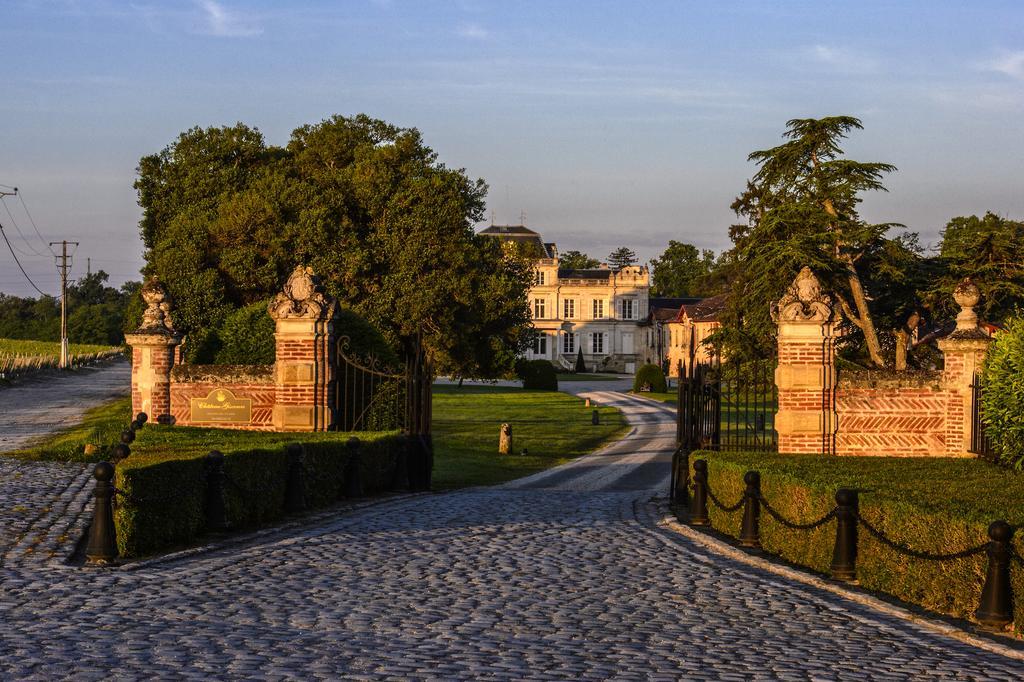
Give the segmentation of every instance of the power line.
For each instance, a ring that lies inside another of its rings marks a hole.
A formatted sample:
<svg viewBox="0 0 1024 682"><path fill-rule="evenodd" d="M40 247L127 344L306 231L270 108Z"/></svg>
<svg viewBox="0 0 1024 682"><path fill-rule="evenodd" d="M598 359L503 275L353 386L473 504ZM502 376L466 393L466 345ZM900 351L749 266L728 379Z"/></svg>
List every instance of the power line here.
<svg viewBox="0 0 1024 682"><path fill-rule="evenodd" d="M33 252L29 254L17 249L22 255L28 256L33 254L40 257L47 257L50 255L42 253L35 249L21 231L19 226L9 207L6 203L6 197L10 194L0 192L0 203L2 203L8 215L18 234L27 247Z"/></svg>
<svg viewBox="0 0 1024 682"><path fill-rule="evenodd" d="M33 217L29 211L26 203L23 197L23 193L17 188L14 189L16 195L17 195L20 202L25 213L28 217L31 224L37 236L42 244L49 250L52 255L56 256L56 255L49 246L47 242L43 237L40 232Z"/></svg>
<svg viewBox="0 0 1024 682"><path fill-rule="evenodd" d="M46 296L48 295L39 288L28 275L24 268L18 259L16 254L3 228L2 224L0 224L0 235L2 235L4 241L7 245L10 252L15 261L25 278L36 291L41 295Z"/></svg>

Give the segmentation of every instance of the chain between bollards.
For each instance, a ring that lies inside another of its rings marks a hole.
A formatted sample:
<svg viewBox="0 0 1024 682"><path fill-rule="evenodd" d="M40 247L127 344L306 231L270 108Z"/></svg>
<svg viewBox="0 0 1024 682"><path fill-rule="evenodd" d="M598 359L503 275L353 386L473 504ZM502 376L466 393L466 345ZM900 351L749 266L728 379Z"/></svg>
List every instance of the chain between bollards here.
<svg viewBox="0 0 1024 682"><path fill-rule="evenodd" d="M305 488L305 475L304 451L301 444L295 443L286 446L285 451L288 463L285 497L285 512L289 514L301 513L306 509Z"/></svg>
<svg viewBox="0 0 1024 682"><path fill-rule="evenodd" d="M353 437L348 440L347 445L349 458L344 471L345 481L345 496L349 498L357 498L363 496L362 478L361 474L362 464L361 441L358 437Z"/></svg>
<svg viewBox="0 0 1024 682"><path fill-rule="evenodd" d="M224 456L220 451L212 450L206 456L206 489L205 504L206 526L208 531L215 532L222 532L228 529L224 485L225 481L224 462Z"/></svg>
<svg viewBox="0 0 1024 682"><path fill-rule="evenodd" d="M113 481L115 470L112 464L106 461L97 463L92 472L97 481L94 491L94 512L89 531L89 536L86 552L86 564L94 566L108 566L113 564L117 557L117 552L113 514L113 506L114 488Z"/></svg>

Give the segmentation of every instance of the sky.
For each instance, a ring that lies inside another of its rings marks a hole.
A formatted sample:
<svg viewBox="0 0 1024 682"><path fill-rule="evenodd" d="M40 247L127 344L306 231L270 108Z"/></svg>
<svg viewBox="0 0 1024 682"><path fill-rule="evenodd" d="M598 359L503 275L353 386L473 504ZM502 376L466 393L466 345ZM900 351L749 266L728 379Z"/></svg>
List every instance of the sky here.
<svg viewBox="0 0 1024 682"><path fill-rule="evenodd" d="M890 192L866 197L862 214L868 220L902 222L932 248L950 217L987 212L1024 220L1024 2L795 2L528 2L352 0L346 2L206 0L112 2L0 0L0 185L20 187L20 197L4 197L0 221L32 280L46 293L58 293L60 282L44 240L78 240L72 277L102 268L116 285L138 277L142 257L134 179L138 160L165 147L187 128L244 123L258 127L271 144L285 144L293 128L331 116L363 113L418 130L443 162L489 183L488 212L497 224L525 223L559 245L603 258L616 246L630 246L644 260L658 256L671 238L718 251L728 246L729 205L755 170L746 155L778 144L787 119L843 114L858 116L865 126L844 145L851 159L890 162L900 169L885 181ZM35 293L0 242L0 291L21 296Z"/></svg>

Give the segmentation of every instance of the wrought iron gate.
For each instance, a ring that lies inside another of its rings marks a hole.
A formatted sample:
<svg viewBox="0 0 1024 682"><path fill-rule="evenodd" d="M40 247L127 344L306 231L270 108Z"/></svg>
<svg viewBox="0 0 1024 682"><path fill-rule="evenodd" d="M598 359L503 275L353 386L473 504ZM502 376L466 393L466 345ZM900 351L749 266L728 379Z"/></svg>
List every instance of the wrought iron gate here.
<svg viewBox="0 0 1024 682"><path fill-rule="evenodd" d="M970 452L978 455L984 459L996 459L985 431L981 402L982 395L984 390L984 384L982 376L976 373L971 387L972 393L971 443Z"/></svg>
<svg viewBox="0 0 1024 682"><path fill-rule="evenodd" d="M774 379L774 362L770 360L719 362L715 360L701 362L693 360L686 365L679 363L677 427L677 441L686 452L701 449L726 451L730 450L777 451L777 435L774 429L774 419L778 406L777 392Z"/></svg>

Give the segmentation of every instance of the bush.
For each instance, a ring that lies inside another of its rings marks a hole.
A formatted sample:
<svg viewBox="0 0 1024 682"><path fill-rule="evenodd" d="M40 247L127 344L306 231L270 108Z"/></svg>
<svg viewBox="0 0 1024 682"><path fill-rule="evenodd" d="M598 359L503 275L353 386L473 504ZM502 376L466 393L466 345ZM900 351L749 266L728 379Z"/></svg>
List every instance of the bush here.
<svg viewBox="0 0 1024 682"><path fill-rule="evenodd" d="M815 455L782 455L758 453L695 452L689 459L706 458L709 465L709 484L715 495L727 506L741 498L744 488L742 477L747 470L760 471L762 494L778 512L791 521L806 523L821 517L835 506L835 491L842 487L860 488L860 512L886 535L913 548L938 553L949 553L986 543L988 523L999 518L1018 525L1024 518L1019 501L1024 495L1024 477L983 461L961 458L894 458L872 457L825 458ZM860 585L950 616L969 619L978 606L987 562L985 553L961 560L937 562L911 558L888 549L863 530L859 531L857 569ZM763 548L792 562L825 574L829 571L835 539L835 521L811 531L789 530L762 512L760 528ZM709 501L709 515L715 529L738 536L743 509L728 515L719 510ZM1011 578L1015 594L1024 596L1024 570L1015 566ZM1024 626L1024 599L1017 599L1014 606L1018 631ZM1019 533L1016 551L1024 551Z"/></svg>
<svg viewBox="0 0 1024 682"><path fill-rule="evenodd" d="M221 348L216 352L214 363L221 365L238 365L271 364L275 362L275 323L268 313L268 303L264 301L251 304L237 310L228 315L217 332Z"/></svg>
<svg viewBox="0 0 1024 682"><path fill-rule="evenodd" d="M205 532L206 452L216 448L225 455L224 466L228 479L224 487L228 522L232 528L251 527L283 517L288 465L285 444L301 443L305 454L305 499L308 508L322 507L344 497L350 452L347 446L351 433L309 433L295 434L261 433L175 426L146 425L138 434L130 457L117 465L115 483L137 502L118 506L115 515L116 538L121 556L136 557L193 543ZM360 433L360 471L363 493L370 494L389 489L405 440L397 433Z"/></svg>
<svg viewBox="0 0 1024 682"><path fill-rule="evenodd" d="M640 367L634 378L633 391L638 392L645 388L653 392L663 393L667 391L666 379L663 371L659 366L651 364L647 364Z"/></svg>
<svg viewBox="0 0 1024 682"><path fill-rule="evenodd" d="M516 367L518 377L522 380L524 389L558 391L558 379L553 365L548 360L520 360Z"/></svg>
<svg viewBox="0 0 1024 682"><path fill-rule="evenodd" d="M982 417L986 426L985 431L1000 462L1010 465L1019 470L1024 466L1024 318L1014 318L1008 322L1005 329L996 335L985 364L984 373L984 390L982 394Z"/></svg>

